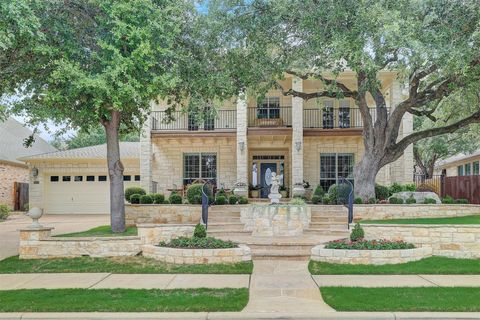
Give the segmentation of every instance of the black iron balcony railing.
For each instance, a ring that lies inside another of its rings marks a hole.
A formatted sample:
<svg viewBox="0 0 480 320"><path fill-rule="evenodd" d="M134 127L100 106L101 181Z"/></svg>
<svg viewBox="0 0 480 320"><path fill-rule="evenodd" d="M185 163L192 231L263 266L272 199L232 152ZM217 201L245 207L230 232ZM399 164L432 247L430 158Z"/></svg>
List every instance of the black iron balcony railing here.
<svg viewBox="0 0 480 320"><path fill-rule="evenodd" d="M208 131L221 130L236 129L237 122L236 117L236 110L219 110L214 114L205 114L200 120L190 114L180 111L175 111L169 114L164 111L155 111L151 113L152 123L150 128L154 131Z"/></svg>
<svg viewBox="0 0 480 320"><path fill-rule="evenodd" d="M247 109L248 121L248 127L292 127L292 106L284 106L274 107L270 106L269 108L257 107L250 107Z"/></svg>
<svg viewBox="0 0 480 320"><path fill-rule="evenodd" d="M363 122L360 111L358 107L324 108L314 108L304 109L303 120L303 125L304 129L312 128L329 129L356 128L363 128ZM376 109L371 107L370 113L374 122L376 119Z"/></svg>

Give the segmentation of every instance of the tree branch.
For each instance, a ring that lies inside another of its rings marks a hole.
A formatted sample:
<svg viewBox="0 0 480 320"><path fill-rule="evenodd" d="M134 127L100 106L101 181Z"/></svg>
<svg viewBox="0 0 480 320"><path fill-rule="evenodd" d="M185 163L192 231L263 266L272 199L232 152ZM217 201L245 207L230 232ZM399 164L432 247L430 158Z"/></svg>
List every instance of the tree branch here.
<svg viewBox="0 0 480 320"><path fill-rule="evenodd" d="M286 70L286 72L299 78L303 80L307 80L312 77L321 80L325 85L330 86L334 86L338 88L345 96L349 93L350 97L355 97L357 93L356 91L349 88L344 84L334 79L328 79L323 76L322 75L315 72L300 73L293 70Z"/></svg>
<svg viewBox="0 0 480 320"><path fill-rule="evenodd" d="M281 90L283 95L286 96L300 97L306 101L316 98L325 97L333 98L338 99L345 97L347 97L356 98L356 94L350 93L342 93L327 91L319 91L311 93L307 93L298 91L292 89L286 90L281 85L277 83L276 87Z"/></svg>

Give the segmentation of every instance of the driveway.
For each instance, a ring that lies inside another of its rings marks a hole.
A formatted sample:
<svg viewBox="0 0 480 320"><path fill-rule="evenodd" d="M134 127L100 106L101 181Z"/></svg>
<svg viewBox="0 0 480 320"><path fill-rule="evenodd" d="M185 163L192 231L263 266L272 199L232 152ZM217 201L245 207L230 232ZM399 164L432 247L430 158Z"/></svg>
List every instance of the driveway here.
<svg viewBox="0 0 480 320"><path fill-rule="evenodd" d="M40 219L40 223L45 226L51 226L55 228L52 232L52 234L58 234L81 231L87 230L93 227L103 225L109 224L109 215L45 215ZM5 221L0 223L0 260L10 256L17 255L18 251L19 235L18 230L31 224L32 220L23 214L13 214Z"/></svg>

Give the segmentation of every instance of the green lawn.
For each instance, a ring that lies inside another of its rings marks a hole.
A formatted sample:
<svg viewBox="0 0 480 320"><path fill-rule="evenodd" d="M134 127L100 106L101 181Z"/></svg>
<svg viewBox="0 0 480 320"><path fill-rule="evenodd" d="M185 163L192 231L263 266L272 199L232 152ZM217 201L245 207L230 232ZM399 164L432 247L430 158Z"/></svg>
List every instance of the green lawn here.
<svg viewBox="0 0 480 320"><path fill-rule="evenodd" d="M236 289L227 288L221 289L203 289L145 290L123 289L28 289L0 291L0 312L191 312L224 311L240 311L246 306L249 297L248 288Z"/></svg>
<svg viewBox="0 0 480 320"><path fill-rule="evenodd" d="M309 268L311 274L480 274L480 259L459 259L435 256L422 259L422 260L399 264L375 265L361 265L339 264L328 263L324 262L310 261Z"/></svg>
<svg viewBox="0 0 480 320"><path fill-rule="evenodd" d="M113 233L109 225L104 225L106 226L101 226L90 229L85 231L58 235L54 237L101 237L122 236L137 236L137 227L133 226L126 228L125 232L121 233Z"/></svg>
<svg viewBox="0 0 480 320"><path fill-rule="evenodd" d="M480 289L469 287L441 287L397 288L393 287L383 288L336 287L322 287L320 291L325 302L338 311L403 311L408 312L413 311L426 312L424 311L439 312L476 312L480 311Z"/></svg>
<svg viewBox="0 0 480 320"><path fill-rule="evenodd" d="M92 272L125 273L146 273L151 274L160 273L185 273L194 274L198 273L205 274L252 274L253 264L251 261L232 264L187 265L177 265L164 263L151 259L139 256L135 257L95 258L88 257L70 258L42 259L30 259L24 260L14 256L0 261L0 274L11 273L51 273Z"/></svg>
<svg viewBox="0 0 480 320"><path fill-rule="evenodd" d="M363 220L359 222L362 224L480 224L480 215L470 215L468 216L457 217L437 218L421 218L403 219L381 220Z"/></svg>

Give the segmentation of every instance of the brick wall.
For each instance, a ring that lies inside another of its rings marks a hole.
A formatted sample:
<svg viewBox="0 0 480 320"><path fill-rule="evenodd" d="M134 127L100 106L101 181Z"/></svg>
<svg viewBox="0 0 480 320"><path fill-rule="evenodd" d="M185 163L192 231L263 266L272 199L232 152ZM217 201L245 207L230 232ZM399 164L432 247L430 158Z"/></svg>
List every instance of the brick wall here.
<svg viewBox="0 0 480 320"><path fill-rule="evenodd" d="M14 204L14 182L28 182L28 168L22 166L9 164L4 162L0 162L0 204L6 204L13 208Z"/></svg>

